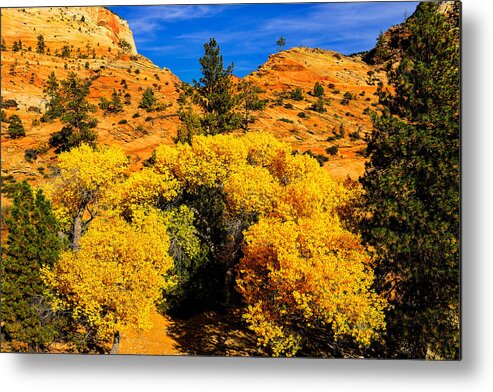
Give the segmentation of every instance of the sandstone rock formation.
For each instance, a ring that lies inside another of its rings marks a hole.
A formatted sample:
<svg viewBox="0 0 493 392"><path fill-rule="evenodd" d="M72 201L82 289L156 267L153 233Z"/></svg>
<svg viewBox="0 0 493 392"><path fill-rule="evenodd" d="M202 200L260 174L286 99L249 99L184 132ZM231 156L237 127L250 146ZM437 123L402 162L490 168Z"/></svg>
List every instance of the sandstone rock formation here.
<svg viewBox="0 0 493 392"><path fill-rule="evenodd" d="M80 49L81 53L89 53L89 57L92 57L92 49L96 51L96 56L106 58L111 57L119 51L118 43L123 39L131 45L130 54L137 54L136 48L132 33L127 22L106 8L102 7L41 7L39 8L2 8L2 36L8 45L12 45L13 41L20 39L26 49L30 46L34 52L36 48L38 34L43 35L46 45L50 48L50 52L54 54L56 50L61 50L64 45L71 45L73 53Z"/></svg>
<svg viewBox="0 0 493 392"><path fill-rule="evenodd" d="M90 102L97 106L101 97L110 98L113 90L130 97L122 113L112 114L98 110L98 143L120 145L131 158L135 166L141 166L159 144L171 144L180 124L178 117L178 101L180 81L170 70L160 68L144 57L139 55L127 22L103 7L46 7L2 9L2 37L5 41L6 50L2 52L2 100L14 100L18 106L3 107L8 117L15 113L22 118L27 136L20 139L9 139L5 134L8 124L2 122L2 169L5 176L11 174L17 179L28 178L33 184L47 181L56 162L56 155L51 150L38 156L33 162L26 161L25 152L29 149L44 149L51 134L61 129L60 121L44 123L39 121L46 109L46 98L43 94L43 85L53 70L59 80L65 79L69 72L76 72L79 77L92 79ZM323 165L334 177L343 180L349 175L355 180L363 173L365 159L362 154L365 147L364 137L371 129L371 122L365 110L376 105L375 84L368 84L368 74L372 73L384 82L385 75L359 59L320 49L295 48L271 56L266 63L245 78L263 90L259 97L268 101L265 110L253 114L258 118L249 128L271 132L281 139L290 142L295 150L324 156L329 160ZM149 113L138 107L143 91L151 87L162 106L160 111ZM315 82L319 82L325 90L325 111L318 112L310 108L319 99L312 94ZM36 52L37 38L43 34L46 49L44 54ZM301 88L303 100L294 100L289 96L295 88ZM23 49L15 52L11 47L17 39L22 41ZM131 45L130 51L123 51L118 44L123 40ZM64 47L70 47L70 55L62 56ZM338 148L335 154L327 154L327 148Z"/></svg>

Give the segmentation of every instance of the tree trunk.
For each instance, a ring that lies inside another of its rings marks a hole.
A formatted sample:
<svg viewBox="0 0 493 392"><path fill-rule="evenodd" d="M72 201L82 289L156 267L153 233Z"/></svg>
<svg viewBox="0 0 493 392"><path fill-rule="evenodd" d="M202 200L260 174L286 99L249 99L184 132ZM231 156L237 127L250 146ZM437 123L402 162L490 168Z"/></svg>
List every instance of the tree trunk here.
<svg viewBox="0 0 493 392"><path fill-rule="evenodd" d="M228 308L229 307L231 302L231 290L233 277L233 273L229 267L228 266L225 275L225 304Z"/></svg>
<svg viewBox="0 0 493 392"><path fill-rule="evenodd" d="M248 105L246 102L245 107L245 132L248 132L249 124L249 112Z"/></svg>
<svg viewBox="0 0 493 392"><path fill-rule="evenodd" d="M79 212L75 219L73 228L71 248L74 250L79 250L80 248L80 241L82 233L82 227L83 211Z"/></svg>
<svg viewBox="0 0 493 392"><path fill-rule="evenodd" d="M110 350L110 354L118 354L120 338L120 336L119 332L116 332L114 335L114 339L111 351Z"/></svg>

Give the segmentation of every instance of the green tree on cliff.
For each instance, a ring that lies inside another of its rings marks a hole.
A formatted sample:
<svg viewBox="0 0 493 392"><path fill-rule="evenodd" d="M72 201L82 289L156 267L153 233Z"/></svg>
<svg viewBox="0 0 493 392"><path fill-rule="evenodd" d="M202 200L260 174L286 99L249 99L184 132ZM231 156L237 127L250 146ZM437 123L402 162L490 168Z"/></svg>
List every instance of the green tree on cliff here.
<svg viewBox="0 0 493 392"><path fill-rule="evenodd" d="M74 72L71 72L66 79L61 82L60 95L60 101L61 109L60 120L64 125L61 130L51 135L49 142L52 147L56 147L57 152L66 151L83 143L94 144L98 135L92 129L98 124L96 119L89 114L96 111L96 107L88 102L87 98L90 92L91 81L78 78Z"/></svg>
<svg viewBox="0 0 493 392"><path fill-rule="evenodd" d="M365 192L365 218L362 223L362 238L374 249L378 291L389 294L393 308L388 315L387 355L410 358L442 358L455 359L459 357L459 281L460 169L459 158L460 148L459 105L460 89L458 33L437 10L437 3L421 3L414 15L406 21L409 34L399 66L389 72L389 81L396 91L392 93L380 87L380 102L383 106L382 112L373 114L374 130L368 144L370 158L362 182Z"/></svg>

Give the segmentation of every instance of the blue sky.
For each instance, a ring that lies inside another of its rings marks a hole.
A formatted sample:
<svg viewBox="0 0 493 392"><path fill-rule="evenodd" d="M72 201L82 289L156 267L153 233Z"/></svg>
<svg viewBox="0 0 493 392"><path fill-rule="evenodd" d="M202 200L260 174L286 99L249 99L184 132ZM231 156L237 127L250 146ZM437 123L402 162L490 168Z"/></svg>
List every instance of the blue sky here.
<svg viewBox="0 0 493 392"><path fill-rule="evenodd" d="M234 61L234 74L241 77L253 71L267 60L269 54L277 52L275 43L281 35L286 39L286 48L301 46L315 47L334 50L346 54L370 49L374 46L379 33L404 20L405 15L412 15L418 2L363 2L357 3L264 4L161 6L117 6L109 8L128 21L133 32L138 52L147 57L161 67L168 67L181 79L188 82L201 77L199 59L204 53L203 44L213 37L218 41L226 66Z"/></svg>

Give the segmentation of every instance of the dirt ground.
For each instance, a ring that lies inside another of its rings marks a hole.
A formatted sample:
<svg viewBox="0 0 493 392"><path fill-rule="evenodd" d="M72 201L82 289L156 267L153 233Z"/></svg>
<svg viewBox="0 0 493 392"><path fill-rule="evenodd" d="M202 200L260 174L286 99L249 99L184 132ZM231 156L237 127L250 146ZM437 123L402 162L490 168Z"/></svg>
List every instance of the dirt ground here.
<svg viewBox="0 0 493 392"><path fill-rule="evenodd" d="M261 349L257 347L255 336L245 326L237 309L225 314L218 312L206 312L187 319L172 318L160 315L156 312L152 314L153 328L146 331L132 330L122 334L119 349L119 354L168 355L195 355L218 356L260 356L265 355Z"/></svg>

